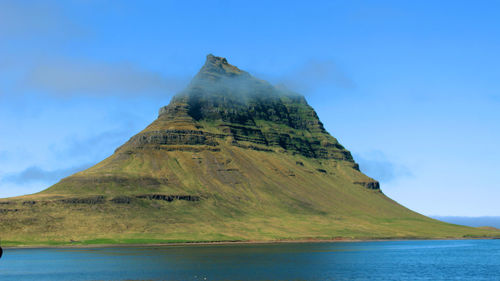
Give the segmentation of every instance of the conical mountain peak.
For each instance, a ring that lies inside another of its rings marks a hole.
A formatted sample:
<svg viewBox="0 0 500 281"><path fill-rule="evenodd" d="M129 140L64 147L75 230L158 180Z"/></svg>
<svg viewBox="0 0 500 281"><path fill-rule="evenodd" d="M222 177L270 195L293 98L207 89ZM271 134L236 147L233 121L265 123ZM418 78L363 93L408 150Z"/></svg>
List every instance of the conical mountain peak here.
<svg viewBox="0 0 500 281"><path fill-rule="evenodd" d="M233 146L251 146L258 149L275 151L275 149L312 158L325 159L333 159L346 162L352 167L357 168L350 153L333 137L327 133L313 108L309 106L303 96L280 89L263 80L258 79L234 66L229 64L225 58L208 55L206 62L187 88L173 98L169 105L160 109L158 120L146 129L151 134L155 134L161 130L170 130L177 129L190 130L188 134L190 139L195 139L193 131L202 134L209 132L216 135L213 140L201 142L216 147L229 140L229 144ZM143 139L150 139L150 135L135 138L130 144L143 147ZM166 137L162 136L154 138L162 139Z"/></svg>
<svg viewBox="0 0 500 281"><path fill-rule="evenodd" d="M250 75L246 72L241 70L235 66L228 63L227 59L223 57L218 57L211 54L207 54L205 63L199 72L194 79L203 79L218 80L225 77L232 77L245 76L249 77Z"/></svg>
<svg viewBox="0 0 500 281"><path fill-rule="evenodd" d="M280 90L269 83L254 77L247 72L242 70L235 66L228 63L226 58L215 56L209 53L205 63L197 74L192 80L186 89L174 96L169 106L160 109L160 114L167 112L169 108L174 107L180 104L186 104L189 113L195 120L206 119L220 119L224 120L237 118L241 120L240 116L245 115L245 122L253 118L251 115L255 114L268 114L263 111L278 104L282 107L281 97L285 95L292 97L299 102L306 102L301 96Z"/></svg>
<svg viewBox="0 0 500 281"><path fill-rule="evenodd" d="M0 199L0 231L2 238L13 244L60 244L121 243L156 243L179 241L253 241L257 240L354 238L463 237L484 237L498 232L446 224L424 217L399 205L380 192L378 182L363 174L347 149L325 130L316 113L302 96L289 94L229 64L226 59L209 55L205 64L190 85L161 110L158 118L115 151L111 156L90 168L63 179L58 183L40 193L14 198Z"/></svg>

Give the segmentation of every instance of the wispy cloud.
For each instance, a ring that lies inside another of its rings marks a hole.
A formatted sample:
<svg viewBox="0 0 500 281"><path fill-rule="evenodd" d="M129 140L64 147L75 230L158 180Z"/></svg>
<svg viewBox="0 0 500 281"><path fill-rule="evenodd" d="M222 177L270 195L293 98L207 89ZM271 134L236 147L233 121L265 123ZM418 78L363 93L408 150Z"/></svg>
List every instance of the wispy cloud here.
<svg viewBox="0 0 500 281"><path fill-rule="evenodd" d="M22 84L31 89L40 90L53 95L61 97L82 96L112 96L164 95L178 91L187 83L187 78L172 77L168 77L159 73L142 68L130 63L112 63L54 59L37 64L29 71Z"/></svg>
<svg viewBox="0 0 500 281"><path fill-rule="evenodd" d="M92 165L90 164L86 164L79 166L59 169L51 170L46 170L38 166L31 166L19 172L15 173L11 173L4 176L0 181L6 183L22 184L26 184L36 182L52 182L61 179L70 175L88 168Z"/></svg>
<svg viewBox="0 0 500 281"><path fill-rule="evenodd" d="M382 151L372 151L372 152L361 154L354 154L354 158L359 165L362 172L371 177L383 183L390 182L398 178L403 177L411 176L412 174L410 170L405 166L394 162L389 160Z"/></svg>
<svg viewBox="0 0 500 281"><path fill-rule="evenodd" d="M65 142L50 146L50 148L56 158L63 160L68 159L83 161L90 161L101 160L113 153L113 149L115 149L126 141L133 133L123 128L119 129L105 131L97 134L84 137L71 136L66 138Z"/></svg>
<svg viewBox="0 0 500 281"><path fill-rule="evenodd" d="M309 93L320 87L329 86L345 89L353 89L357 87L355 83L333 60L310 60L292 72L285 76L275 79L277 84L281 84L293 90L303 93Z"/></svg>
<svg viewBox="0 0 500 281"><path fill-rule="evenodd" d="M2 51L5 56L0 58L0 96L15 95L22 93L42 93L59 98L63 97L86 96L96 97L109 96L130 97L160 95L164 96L181 90L187 83L187 77L176 77L168 75L140 66L125 59L121 62L112 62L73 56L69 57L62 56L68 46L67 41L82 42L90 42L94 33L93 27L87 23L85 26L68 16L60 2L52 1L31 1L27 3L6 0L0 2L0 41L2 41Z"/></svg>

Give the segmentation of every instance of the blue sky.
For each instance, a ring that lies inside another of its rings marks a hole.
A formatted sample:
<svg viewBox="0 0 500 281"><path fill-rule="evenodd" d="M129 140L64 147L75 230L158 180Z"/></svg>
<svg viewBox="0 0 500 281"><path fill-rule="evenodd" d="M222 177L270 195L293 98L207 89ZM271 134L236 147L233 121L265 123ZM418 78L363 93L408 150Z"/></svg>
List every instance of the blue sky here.
<svg viewBox="0 0 500 281"><path fill-rule="evenodd" d="M327 130L351 151L364 172L380 181L384 193L407 207L427 215L500 216L500 147L500 19L498 15L500 4L495 1L180 1L0 1L0 195L4 197L40 191L64 177L98 162L113 153L114 149L155 119L159 108L167 104L174 93L183 87L202 65L207 53L227 57L229 62L259 77L301 92L317 111Z"/></svg>

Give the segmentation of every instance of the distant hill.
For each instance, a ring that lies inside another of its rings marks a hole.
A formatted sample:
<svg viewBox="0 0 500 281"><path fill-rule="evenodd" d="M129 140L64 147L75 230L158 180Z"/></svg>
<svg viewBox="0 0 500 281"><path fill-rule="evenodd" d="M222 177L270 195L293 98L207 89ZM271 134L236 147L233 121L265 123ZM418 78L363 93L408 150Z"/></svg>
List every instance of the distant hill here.
<svg viewBox="0 0 500 281"><path fill-rule="evenodd" d="M4 245L33 244L158 243L170 242L323 239L425 238L468 237L497 236L499 232L447 224L418 214L398 204L383 194L377 181L361 173L350 152L325 130L316 113L302 95L275 87L228 63L225 58L208 55L204 65L185 90L173 97L169 105L162 107L156 120L116 150L113 155L92 167L68 177L40 193L0 200L0 237Z"/></svg>
<svg viewBox="0 0 500 281"><path fill-rule="evenodd" d="M470 217L450 216L431 216L434 218L438 220L450 223L474 227L481 227L488 226L500 229L500 217L489 216L479 217Z"/></svg>

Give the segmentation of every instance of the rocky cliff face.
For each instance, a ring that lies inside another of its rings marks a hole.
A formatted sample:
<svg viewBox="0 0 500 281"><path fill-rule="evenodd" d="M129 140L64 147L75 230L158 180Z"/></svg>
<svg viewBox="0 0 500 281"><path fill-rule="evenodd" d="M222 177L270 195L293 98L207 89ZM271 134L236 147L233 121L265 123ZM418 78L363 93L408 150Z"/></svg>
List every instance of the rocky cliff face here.
<svg viewBox="0 0 500 281"><path fill-rule="evenodd" d="M170 104L160 109L158 120L145 130L131 139L125 147L141 147L155 145L159 147L171 145L204 145L215 148L221 142L228 142L232 145L254 149L261 149L301 155L308 157L322 159L332 159L350 162L356 167L351 154L337 140L327 133L313 108L308 105L304 97L292 92L279 89L264 81L258 79L228 63L225 58L208 55L205 64L186 89L174 97ZM186 129L179 130L180 126Z"/></svg>

